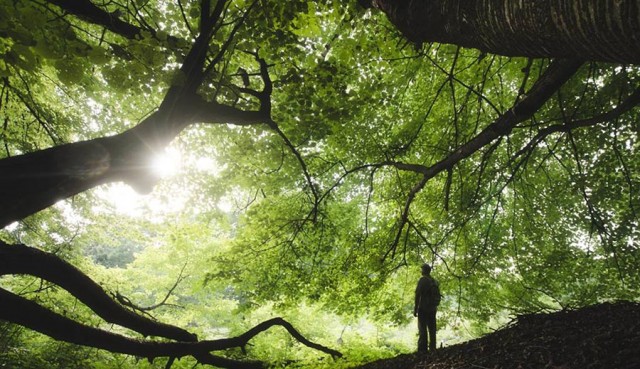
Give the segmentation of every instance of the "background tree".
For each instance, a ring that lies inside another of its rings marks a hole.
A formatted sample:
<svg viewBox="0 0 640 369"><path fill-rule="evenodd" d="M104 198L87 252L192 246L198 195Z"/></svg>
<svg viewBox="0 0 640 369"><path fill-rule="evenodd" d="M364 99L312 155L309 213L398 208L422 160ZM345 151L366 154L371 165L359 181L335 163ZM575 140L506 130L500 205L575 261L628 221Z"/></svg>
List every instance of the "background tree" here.
<svg viewBox="0 0 640 369"><path fill-rule="evenodd" d="M178 342L162 345L137 342L79 325L55 311L54 304L36 305L11 284L3 294L0 317L61 339L147 357L192 355L201 363L240 365L232 359L207 356L205 352L230 346L243 347L256 330L229 341L194 341L190 332L138 317L117 303L107 303L109 294L65 261L85 260L65 246L76 244L74 230L85 238L99 214L100 191L106 183L123 181L146 193L161 179L149 161L168 146L194 155L183 161L191 168L164 188L168 198L179 198L189 191L183 213L192 223L183 232L220 225L228 231L212 235L228 238L219 252L204 251L209 287L225 280L241 310L270 302L284 307L302 300L322 303L335 312L357 316L367 311L379 320L407 321L409 311L402 302L414 284L406 267L430 260L449 297L444 302L445 319L487 321L497 309L527 311L588 304L606 298L637 297L637 195L638 182L637 67L583 62L597 57L548 61L500 57L447 45L427 44L418 50L400 47L404 42L376 15L337 3L217 1L189 4L158 1L100 4L87 1L2 2L2 110L5 158L0 161L0 209L4 233L2 274L30 274L58 284L91 306L93 298L115 309L101 315L143 334L158 334ZM177 235L168 242L172 249L196 250L196 242ZM149 237L155 226L147 223L144 235L118 234L125 243ZM209 171L197 164L206 157L221 165ZM66 334L75 330L89 337L79 342ZM233 213L219 209L222 203L232 204ZM38 260L58 269L38 268ZM96 233L89 243L103 243ZM37 245L49 253L19 244ZM73 195L72 202L54 204Z"/></svg>

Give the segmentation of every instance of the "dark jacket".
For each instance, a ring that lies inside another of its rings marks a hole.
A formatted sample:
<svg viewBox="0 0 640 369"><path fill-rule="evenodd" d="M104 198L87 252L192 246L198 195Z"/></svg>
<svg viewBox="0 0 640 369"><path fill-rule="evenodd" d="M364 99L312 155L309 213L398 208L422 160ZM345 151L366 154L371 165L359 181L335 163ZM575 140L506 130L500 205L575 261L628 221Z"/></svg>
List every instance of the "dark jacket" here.
<svg viewBox="0 0 640 369"><path fill-rule="evenodd" d="M438 282L434 279L432 277L423 275L419 280L415 292L415 297L414 314L418 311L431 311L436 309L440 302L441 297Z"/></svg>

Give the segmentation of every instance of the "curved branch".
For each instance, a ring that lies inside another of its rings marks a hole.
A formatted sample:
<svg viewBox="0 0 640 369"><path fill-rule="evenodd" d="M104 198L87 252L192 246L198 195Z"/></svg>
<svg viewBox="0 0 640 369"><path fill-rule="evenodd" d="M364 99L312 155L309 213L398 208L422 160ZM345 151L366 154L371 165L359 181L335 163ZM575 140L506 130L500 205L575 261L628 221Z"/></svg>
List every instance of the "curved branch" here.
<svg viewBox="0 0 640 369"><path fill-rule="evenodd" d="M541 142L548 136L554 133L563 132L569 132L575 129L580 128L593 126L601 123L615 119L639 104L640 104L640 88L636 88L632 94L627 97L624 101L615 108L607 112L590 118L568 122L561 124L552 125L538 131L536 134L526 145L513 155L511 162L512 161L525 154L529 153Z"/></svg>
<svg viewBox="0 0 640 369"><path fill-rule="evenodd" d="M174 306L179 307L176 305L172 305L167 303L167 301L177 287L186 277L182 275L187 264L185 263L182 268L178 277L172 286L165 295L165 297L159 302L149 306L139 306L134 303L127 297L117 292L114 297L119 303L132 309L143 313L148 314L148 311L154 310L162 306Z"/></svg>
<svg viewBox="0 0 640 369"><path fill-rule="evenodd" d="M260 103L259 113L268 118L265 122L283 141L296 158L301 168L306 181L312 193L314 204L311 217L315 223L317 216L317 207L321 200L321 197L313 182L303 157L288 137L280 128L276 122L271 119L271 95L273 91L273 83L270 77L268 69L269 64L255 52L245 51L245 53L252 55L258 63L260 67L260 75L264 85L263 90L259 91L246 88L239 88L241 92L249 94L257 98Z"/></svg>
<svg viewBox="0 0 640 369"><path fill-rule="evenodd" d="M0 288L0 319L15 323L44 334L55 339L80 345L93 347L119 353L144 357L150 360L160 357L180 358L186 356L193 356L199 363L213 365L226 368L243 368L251 369L264 367L260 362L243 362L213 355L210 352L245 347L252 338L274 326L282 326L299 342L309 347L326 353L336 357L341 357L342 353L310 341L303 336L289 323L281 318L274 318L261 323L239 336L231 338L215 340L207 340L196 342L163 342L135 340L127 337L85 325L53 312L34 302Z"/></svg>
<svg viewBox="0 0 640 369"><path fill-rule="evenodd" d="M143 31L149 32L153 37L157 38L157 32L155 29L148 27L143 28L121 20L117 11L110 13L94 4L88 0L44 0L47 2L57 6L65 12L73 15L87 22L97 25L102 26L112 32L128 39L138 39L142 37ZM178 45L179 38L168 34L167 41L170 45Z"/></svg>
<svg viewBox="0 0 640 369"><path fill-rule="evenodd" d="M242 362L211 355L211 351L225 350L238 347L243 349L252 338L274 326L282 326L299 342L309 347L336 357L343 355L339 352L308 340L288 322L281 318L274 318L257 325L239 336L225 339L197 341L196 336L180 328L157 322L135 314L114 302L97 284L79 270L54 255L23 245L10 246L0 241L0 274L26 274L42 278L60 286L89 307L106 321L121 325L143 334L166 337L179 342L159 342L138 340L88 326L58 314L32 301L0 288L0 319L21 325L62 341L103 349L113 352L134 355L153 359L157 357L179 358L185 356L192 356L202 363L231 368L260 368L262 364L255 362Z"/></svg>
<svg viewBox="0 0 640 369"><path fill-rule="evenodd" d="M312 193L314 200L314 205L312 213L312 218L315 223L317 216L318 206L320 197L316 188L313 182L307 166L305 161L301 154L285 134L273 120L268 122L269 127L276 132L277 135L283 140L285 144L294 155L299 163L303 172L303 174Z"/></svg>
<svg viewBox="0 0 640 369"><path fill-rule="evenodd" d="M246 345L248 341L258 334L274 326L280 326L286 329L290 335L304 345L314 349L328 354L334 357L342 357L343 355L339 351L331 349L319 344L312 342L307 339L293 327L294 326L282 318L276 317L261 323L251 329L243 334L231 340L237 340L239 344L233 345L237 347L242 347Z"/></svg>
<svg viewBox="0 0 640 369"><path fill-rule="evenodd" d="M98 348L112 352L139 356L152 360L158 357L171 357L178 358L186 356L192 356L204 363L230 368L262 368L261 363L237 361L211 355L208 351L227 349L227 345L221 345L216 341L184 342L165 342L143 341L137 340L82 324L44 308L36 303L0 288L0 319L15 323L44 334L54 339L80 345Z"/></svg>
<svg viewBox="0 0 640 369"><path fill-rule="evenodd" d="M78 269L54 255L23 245L8 245L0 241L0 275L15 274L24 274L41 278L60 286L77 298L86 305L105 321L131 329L145 336L156 336L168 338L180 341L196 341L197 339L195 335L183 329L170 325L158 322L132 312L117 303L96 283Z"/></svg>
<svg viewBox="0 0 640 369"><path fill-rule="evenodd" d="M393 243L385 255L394 254L403 231L408 219L410 207L417 194L421 191L431 178L446 170L450 169L462 160L470 156L496 139L510 134L517 124L532 117L560 87L574 75L583 63L576 60L556 60L551 64L540 78L535 83L527 94L509 110L501 115L491 124L470 140L459 147L446 157L438 162L428 167L422 165L406 164L399 166L395 162L393 165L401 169L413 171L423 175L422 179L412 188L408 196L401 214L399 228Z"/></svg>
<svg viewBox="0 0 640 369"><path fill-rule="evenodd" d="M532 117L564 83L572 77L583 63L575 60L555 60L535 83L527 95L506 112L501 115L491 124L469 141L459 147L447 157L429 167L423 171L426 177L431 178L468 157L497 138L508 135L517 124Z"/></svg>

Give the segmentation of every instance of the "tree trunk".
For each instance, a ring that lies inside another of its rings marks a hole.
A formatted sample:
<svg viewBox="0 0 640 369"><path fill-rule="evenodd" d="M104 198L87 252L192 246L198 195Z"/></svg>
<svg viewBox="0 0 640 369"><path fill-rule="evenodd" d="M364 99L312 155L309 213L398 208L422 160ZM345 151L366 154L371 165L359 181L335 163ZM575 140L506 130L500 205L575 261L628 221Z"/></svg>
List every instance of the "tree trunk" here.
<svg viewBox="0 0 640 369"><path fill-rule="evenodd" d="M62 145L39 151L18 156L0 159L0 228L50 206L61 200L103 184L121 181L131 185L137 192L149 193L159 178L152 170L151 162L155 154L160 153L186 127L195 123L226 123L240 125L260 124L268 120L263 112L245 111L212 102L208 102L194 94L186 94L172 107L162 108L134 127L118 135Z"/></svg>
<svg viewBox="0 0 640 369"><path fill-rule="evenodd" d="M501 55L540 58L576 58L584 60L605 61L620 63L640 63L640 0L423 0L371 0L371 6L381 9L408 40L416 43L433 42L453 44Z"/></svg>

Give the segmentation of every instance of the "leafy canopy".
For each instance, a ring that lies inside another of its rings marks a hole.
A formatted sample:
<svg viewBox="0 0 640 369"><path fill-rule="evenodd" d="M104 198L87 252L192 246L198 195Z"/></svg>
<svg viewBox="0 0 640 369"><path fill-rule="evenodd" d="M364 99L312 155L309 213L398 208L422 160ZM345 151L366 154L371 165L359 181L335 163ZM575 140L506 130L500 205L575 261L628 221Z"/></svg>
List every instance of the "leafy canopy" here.
<svg viewBox="0 0 640 369"><path fill-rule="evenodd" d="M175 298L195 309L178 320L204 330L208 326L239 331L228 311L247 313L265 305L284 310L303 301L346 316L366 315L381 322L406 323L410 318L411 296L421 263L431 262L444 294L442 320L452 323L465 319L486 323L498 309L516 312L587 305L604 299L638 298L639 118L637 108L618 112L639 81L637 67L597 63L586 64L538 110L508 132L419 185L424 175L412 165L426 168L451 155L524 99L551 62L502 57L434 43L417 49L406 43L379 14L336 1L233 1L223 10L224 21L208 45L208 57L221 56L197 91L205 99L243 110L257 110L262 104L256 93L272 82L271 117L279 129L264 125L196 124L183 131L169 148L180 155L180 172L163 179L148 196L148 209L139 209L138 216L117 211L113 185L100 186L4 229L2 240L39 246L85 266L86 271L138 301L157 302L184 268L191 281ZM4 158L64 144L118 133L134 126L157 109L169 87L182 85L186 77L179 68L198 34L201 10L198 2L146 1L95 3L100 9L135 27L136 33L117 32L66 12L52 2L0 1L0 116ZM14 291L21 285L34 292L33 281L11 280ZM139 282L153 274L154 285ZM212 315L211 300L221 304ZM261 71L268 65L269 83ZM179 315L170 309L166 319Z"/></svg>

